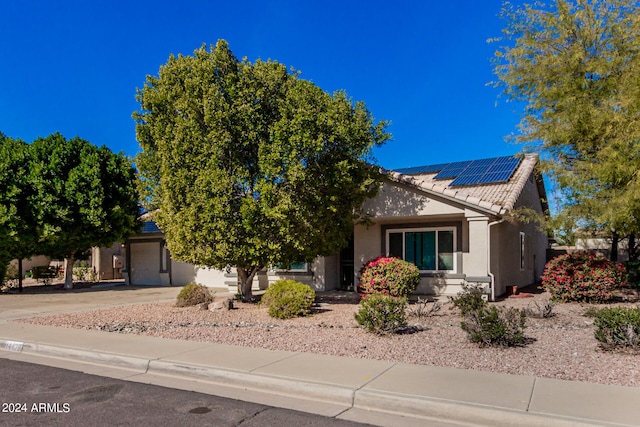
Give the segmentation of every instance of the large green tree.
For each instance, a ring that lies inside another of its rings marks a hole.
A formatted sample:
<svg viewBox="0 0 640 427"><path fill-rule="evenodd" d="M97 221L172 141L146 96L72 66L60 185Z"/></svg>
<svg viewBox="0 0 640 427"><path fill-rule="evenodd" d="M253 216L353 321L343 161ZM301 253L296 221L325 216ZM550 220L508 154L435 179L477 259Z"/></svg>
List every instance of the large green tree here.
<svg viewBox="0 0 640 427"><path fill-rule="evenodd" d="M354 103L342 91L330 95L278 62L237 60L224 40L219 40L215 47L197 49L192 56L172 56L160 69L158 76L149 76L137 95L141 110L133 114L137 124L137 137L142 149L136 160L143 184L144 201L150 209L156 209L154 217L165 233L168 247L175 259L214 268L236 267L244 300L252 299L251 286L255 273L269 265L288 265L332 253L344 247L362 203L377 190L380 177L378 170L368 165L373 147L382 144L389 138L383 121L376 123L362 102Z"/></svg>
<svg viewBox="0 0 640 427"><path fill-rule="evenodd" d="M39 225L35 216L33 201L35 192L28 179L29 175L30 155L29 146L22 140L10 138L0 132L0 281L4 278L7 264L13 259L18 259L18 271L19 287L22 292L22 259L27 258L36 253L39 235Z"/></svg>
<svg viewBox="0 0 640 427"><path fill-rule="evenodd" d="M640 230L640 8L638 2L618 0L557 0L548 5L538 2L516 6L505 3L502 15L506 22L504 36L496 41L501 44L495 55L496 73L507 97L524 103L524 114L516 139L541 152L544 168L559 190L559 213L552 225L562 224L567 228L576 227L609 233L613 236L635 234Z"/></svg>
<svg viewBox="0 0 640 427"><path fill-rule="evenodd" d="M107 246L117 241L122 241L140 229L137 219L139 214L136 172L130 161L124 155L112 153L106 146L97 147L82 138L65 139L61 134L57 133L44 138L39 138L30 145L31 156L29 181L36 191L33 201L41 228L38 253L65 259L65 288L72 288L72 270L74 259L94 246Z"/></svg>

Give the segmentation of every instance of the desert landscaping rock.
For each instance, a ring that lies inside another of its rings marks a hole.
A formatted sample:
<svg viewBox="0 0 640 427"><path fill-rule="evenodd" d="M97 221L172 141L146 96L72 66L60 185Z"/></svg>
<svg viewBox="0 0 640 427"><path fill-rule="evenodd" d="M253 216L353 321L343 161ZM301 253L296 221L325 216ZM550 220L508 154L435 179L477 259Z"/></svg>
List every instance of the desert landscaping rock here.
<svg viewBox="0 0 640 427"><path fill-rule="evenodd" d="M215 297L213 303L212 301L209 305L208 303L208 308L210 311L223 310L221 309L230 310L234 308L233 302L233 299L229 297Z"/></svg>

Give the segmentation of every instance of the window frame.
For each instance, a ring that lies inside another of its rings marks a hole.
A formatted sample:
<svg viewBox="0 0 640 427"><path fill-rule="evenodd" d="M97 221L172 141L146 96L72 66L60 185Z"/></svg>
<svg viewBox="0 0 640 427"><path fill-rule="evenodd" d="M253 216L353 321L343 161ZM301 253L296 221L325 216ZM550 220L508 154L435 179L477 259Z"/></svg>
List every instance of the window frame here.
<svg viewBox="0 0 640 427"><path fill-rule="evenodd" d="M299 263L292 263L295 264L301 264L302 266L301 267L286 269L282 269L279 265L275 265L270 268L271 271L278 273L308 273L309 271L309 263L305 262L301 262Z"/></svg>
<svg viewBox="0 0 640 427"><path fill-rule="evenodd" d="M455 274L457 271L457 251L458 253L457 226L450 226L422 227L412 228L414 227L393 228L387 228L385 231L385 252L387 256L390 256L390 234L395 233L402 233L402 259L406 260L406 233L434 232L435 233L436 263L436 270L418 270L422 273L442 273ZM438 254L439 238L438 236L440 231L448 231L452 232L452 241L453 245L452 252L452 270L441 270L437 269L438 265Z"/></svg>

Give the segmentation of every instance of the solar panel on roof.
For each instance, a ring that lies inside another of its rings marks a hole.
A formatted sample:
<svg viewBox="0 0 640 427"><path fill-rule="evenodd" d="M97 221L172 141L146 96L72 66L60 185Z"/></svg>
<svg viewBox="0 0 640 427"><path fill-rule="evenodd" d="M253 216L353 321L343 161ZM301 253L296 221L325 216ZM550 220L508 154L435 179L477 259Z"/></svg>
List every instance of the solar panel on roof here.
<svg viewBox="0 0 640 427"><path fill-rule="evenodd" d="M433 178L437 180L440 179L447 179L454 178L461 174L473 161L466 161L464 162L455 162L451 163L444 167L442 171Z"/></svg>
<svg viewBox="0 0 640 427"><path fill-rule="evenodd" d="M453 182L452 180L452 186L457 185L459 186L464 185L469 185L473 183L477 182L479 175L467 175L465 176L461 176L457 177Z"/></svg>
<svg viewBox="0 0 640 427"><path fill-rule="evenodd" d="M418 174L437 173L433 179L438 180L454 179L449 185L452 186L473 185L506 182L510 179L520 163L520 159L514 157L504 156L505 157L492 158L433 165L421 166L408 168L398 169L396 171L403 174Z"/></svg>
<svg viewBox="0 0 640 427"><path fill-rule="evenodd" d="M513 168L519 164L519 159L511 158L499 158L486 172L493 172L509 170L513 170Z"/></svg>
<svg viewBox="0 0 640 427"><path fill-rule="evenodd" d="M494 163L496 159L494 158L491 158L487 159L482 159L473 161L473 165L475 166L482 167L488 167Z"/></svg>
<svg viewBox="0 0 640 427"><path fill-rule="evenodd" d="M394 171L404 174L422 174L435 173L440 171L449 164L437 164L435 165L430 165L413 167L397 169Z"/></svg>
<svg viewBox="0 0 640 427"><path fill-rule="evenodd" d="M157 225L154 221L150 220L144 223L142 227L142 233L152 233L161 232L160 228Z"/></svg>
<svg viewBox="0 0 640 427"><path fill-rule="evenodd" d="M450 184L450 186L474 185L483 184L507 182L512 176L520 162L520 159L512 157L500 157L492 159L485 159L476 163L475 162L468 168L456 177ZM483 169L485 172L478 172Z"/></svg>
<svg viewBox="0 0 640 427"><path fill-rule="evenodd" d="M471 175L482 174L486 173L488 167L484 166L478 166L474 164L473 164L467 168L464 172L465 175Z"/></svg>

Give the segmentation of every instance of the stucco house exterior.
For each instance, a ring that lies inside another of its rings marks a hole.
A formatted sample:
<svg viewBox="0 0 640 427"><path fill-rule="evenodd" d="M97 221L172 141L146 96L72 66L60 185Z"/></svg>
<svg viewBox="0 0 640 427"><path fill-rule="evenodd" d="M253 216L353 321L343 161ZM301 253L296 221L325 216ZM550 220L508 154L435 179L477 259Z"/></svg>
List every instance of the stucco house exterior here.
<svg viewBox="0 0 640 427"><path fill-rule="evenodd" d="M508 221L515 209L525 207L541 213L547 210L544 184L535 167L538 160L536 155L526 155L521 158L503 157L416 167L389 171L378 194L362 206L369 217L367 224L355 224L352 238L348 246L334 256L318 258L312 263L295 265L289 270L270 269L259 274L254 281L254 289L263 289L279 278L292 278L310 285L320 291L339 289L353 290L360 269L366 261L381 255L397 256L415 263L421 270L421 283L416 293L432 295L455 295L465 282L481 284L491 299L504 294L508 286L526 286L538 280L544 269L548 238L536 225ZM213 270L173 261L165 245L163 233L148 217L143 232L125 243L125 267L123 274L127 283L135 285L183 285L193 281L214 287L227 287L235 293L238 279L233 269L226 271Z"/></svg>
<svg viewBox="0 0 640 427"><path fill-rule="evenodd" d="M373 224L368 226L356 225L354 235L355 271L359 269L367 260L380 254L395 255L414 262L420 256L419 264L422 278L417 294L456 294L464 282L483 284L492 299L505 293L508 286L526 286L538 280L544 269L549 238L534 223L525 224L508 221L509 215L517 208L525 207L541 213L547 210L544 185L541 175L536 171L537 155L527 155L520 159L507 157L403 169L392 172L376 197L366 202L365 209L371 216Z"/></svg>

